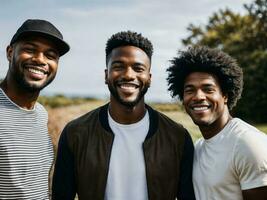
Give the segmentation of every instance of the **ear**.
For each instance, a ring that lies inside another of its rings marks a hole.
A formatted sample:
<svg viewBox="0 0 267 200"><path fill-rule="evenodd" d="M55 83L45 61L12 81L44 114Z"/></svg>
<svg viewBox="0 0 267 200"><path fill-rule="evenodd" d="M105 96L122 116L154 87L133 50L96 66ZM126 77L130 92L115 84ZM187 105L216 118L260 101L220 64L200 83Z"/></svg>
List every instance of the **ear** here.
<svg viewBox="0 0 267 200"><path fill-rule="evenodd" d="M223 96L224 100L224 104L227 104L228 102L228 95L226 94L224 95Z"/></svg>
<svg viewBox="0 0 267 200"><path fill-rule="evenodd" d="M9 62L11 62L12 55L13 51L13 46L9 45L8 45L6 49L6 55Z"/></svg>
<svg viewBox="0 0 267 200"><path fill-rule="evenodd" d="M108 80L108 71L109 70L105 69L105 84L108 84L107 78Z"/></svg>
<svg viewBox="0 0 267 200"><path fill-rule="evenodd" d="M150 72L149 75L148 87L150 87L151 83L152 75Z"/></svg>

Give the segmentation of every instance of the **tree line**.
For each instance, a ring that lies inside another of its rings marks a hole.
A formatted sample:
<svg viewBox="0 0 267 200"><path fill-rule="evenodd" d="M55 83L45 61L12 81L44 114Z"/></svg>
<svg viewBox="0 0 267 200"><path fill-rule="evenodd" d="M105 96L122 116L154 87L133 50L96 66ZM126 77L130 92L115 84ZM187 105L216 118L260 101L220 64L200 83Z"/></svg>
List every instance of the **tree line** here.
<svg viewBox="0 0 267 200"><path fill-rule="evenodd" d="M236 59L242 68L244 73L244 88L241 100L238 103L237 107L234 109L233 114L250 122L259 123L267 123L267 0L256 0L249 4L244 4L245 13L241 15L230 10L229 8L221 9L210 16L207 25L198 25L190 24L187 28L189 35L185 38L182 41L185 46L192 45L205 45L223 50Z"/></svg>

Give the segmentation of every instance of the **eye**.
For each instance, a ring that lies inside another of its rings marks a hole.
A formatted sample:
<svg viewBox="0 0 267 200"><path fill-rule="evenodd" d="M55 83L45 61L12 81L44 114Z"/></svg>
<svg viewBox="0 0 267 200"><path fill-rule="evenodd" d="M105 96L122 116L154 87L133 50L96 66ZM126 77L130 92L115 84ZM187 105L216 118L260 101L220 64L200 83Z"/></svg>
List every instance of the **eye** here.
<svg viewBox="0 0 267 200"><path fill-rule="evenodd" d="M133 69L137 72L141 72L146 71L142 68L140 67L136 67Z"/></svg>
<svg viewBox="0 0 267 200"><path fill-rule="evenodd" d="M205 92L208 93L212 93L216 90L212 87L206 87L202 90Z"/></svg>
<svg viewBox="0 0 267 200"><path fill-rule="evenodd" d="M24 46L23 51L29 53L34 53L35 49L32 47L25 47Z"/></svg>
<svg viewBox="0 0 267 200"><path fill-rule="evenodd" d="M135 65L133 67L134 71L138 72L142 72L146 70L144 66L140 64Z"/></svg>
<svg viewBox="0 0 267 200"><path fill-rule="evenodd" d="M59 59L59 55L55 52L51 51L46 53L46 57L51 60L58 60Z"/></svg>
<svg viewBox="0 0 267 200"><path fill-rule="evenodd" d="M124 66L121 64L113 64L111 68L112 70L116 71L120 71L124 69Z"/></svg>
<svg viewBox="0 0 267 200"><path fill-rule="evenodd" d="M186 87L188 88L184 88L184 94L191 94L195 91L194 90L193 88Z"/></svg>

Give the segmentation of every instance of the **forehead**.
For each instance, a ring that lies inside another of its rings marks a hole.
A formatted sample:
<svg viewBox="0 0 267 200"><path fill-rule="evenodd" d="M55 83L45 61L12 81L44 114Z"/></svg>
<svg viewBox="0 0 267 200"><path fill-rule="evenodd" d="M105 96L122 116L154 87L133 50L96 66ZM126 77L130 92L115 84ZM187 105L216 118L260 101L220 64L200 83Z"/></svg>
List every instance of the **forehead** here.
<svg viewBox="0 0 267 200"><path fill-rule="evenodd" d="M184 82L184 86L193 85L208 85L206 84L217 86L219 87L219 84L218 77L214 74L209 73L205 72L192 72L186 77Z"/></svg>
<svg viewBox="0 0 267 200"><path fill-rule="evenodd" d="M148 63L150 62L149 58L145 52L141 49L137 47L133 46L122 46L120 47L114 48L111 52L109 57L109 61L119 60L123 61L124 60L133 59L137 61L138 62L144 63Z"/></svg>

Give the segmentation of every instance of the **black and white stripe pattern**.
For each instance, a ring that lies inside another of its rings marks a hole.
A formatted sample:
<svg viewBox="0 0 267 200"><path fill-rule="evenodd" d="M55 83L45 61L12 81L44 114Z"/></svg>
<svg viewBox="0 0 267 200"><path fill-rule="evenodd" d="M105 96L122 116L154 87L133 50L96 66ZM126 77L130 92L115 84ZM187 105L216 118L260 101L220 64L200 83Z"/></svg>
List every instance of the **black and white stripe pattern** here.
<svg viewBox="0 0 267 200"><path fill-rule="evenodd" d="M47 113L43 107L38 102L33 110L26 110L19 107L8 98L0 88L0 200L11 199L17 200L22 199L33 200L48 199L48 176L53 160L53 147L47 131Z"/></svg>

